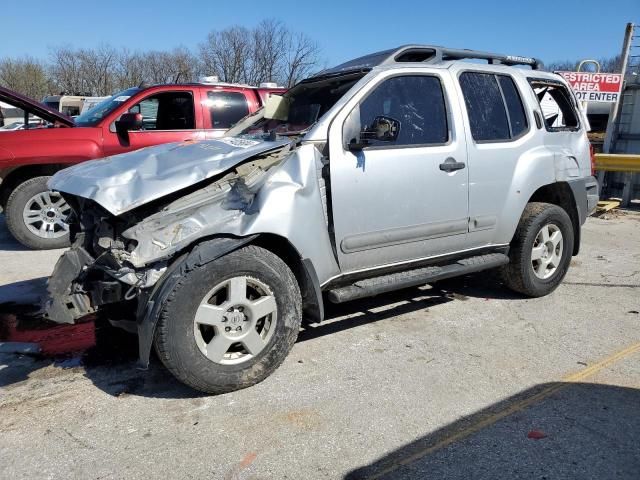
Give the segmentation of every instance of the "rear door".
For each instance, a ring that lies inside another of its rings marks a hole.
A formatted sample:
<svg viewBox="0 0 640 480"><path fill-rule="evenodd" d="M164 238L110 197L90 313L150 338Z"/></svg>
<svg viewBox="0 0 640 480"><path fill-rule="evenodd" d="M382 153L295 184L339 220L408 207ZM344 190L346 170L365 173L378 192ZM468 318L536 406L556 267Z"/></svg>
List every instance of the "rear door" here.
<svg viewBox="0 0 640 480"><path fill-rule="evenodd" d="M336 248L341 269L346 272L394 263L410 261L457 251L464 248L468 227L468 170L466 166L466 150L460 110L450 74L446 70L436 69L427 74L423 68L414 73L404 68L402 74L385 72L356 95L338 115L330 128L330 169L332 210ZM373 141L359 151L348 148L349 140L343 136L344 127L349 128L354 114L359 114L359 129L366 131L376 117L385 116L400 121L399 134L394 142Z"/></svg>
<svg viewBox="0 0 640 480"><path fill-rule="evenodd" d="M469 166L469 247L481 247L489 245L502 245L510 242L515 226L511 224L518 219L531 193L526 190L533 177L549 173L549 166L542 160L550 155L548 150L542 147L532 110L526 107L525 95L531 95L531 90L522 75L512 74L513 68L500 69L478 65L466 65L461 63L451 68L458 81L468 124L467 135Z"/></svg>
<svg viewBox="0 0 640 480"><path fill-rule="evenodd" d="M195 140L204 138L204 131L201 115L196 115L195 105L197 101L196 97L197 91L190 89L174 90L150 93L135 104L128 108L127 112L143 114L143 130L128 132L129 141L125 142L120 139L114 128L110 128L108 141L104 142L105 156L139 149L145 147L165 143Z"/></svg>

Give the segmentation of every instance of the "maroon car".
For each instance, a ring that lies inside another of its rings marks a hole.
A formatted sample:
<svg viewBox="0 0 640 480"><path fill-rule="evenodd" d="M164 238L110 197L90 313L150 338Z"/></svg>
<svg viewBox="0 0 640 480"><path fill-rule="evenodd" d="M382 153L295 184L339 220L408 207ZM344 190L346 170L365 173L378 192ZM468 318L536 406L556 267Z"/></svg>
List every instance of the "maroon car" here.
<svg viewBox="0 0 640 480"><path fill-rule="evenodd" d="M47 189L47 179L57 171L77 162L108 156L162 143L215 138L220 136L240 119L258 110L270 94L285 92L283 88L263 88L221 83L208 84L194 83L130 88L110 97L74 119L15 92L0 87L0 100L25 111L25 129L0 133L0 203L10 232L23 245L36 249L60 248L68 245L69 233L65 221L69 208L60 195ZM28 129L30 114L49 123L49 128Z"/></svg>

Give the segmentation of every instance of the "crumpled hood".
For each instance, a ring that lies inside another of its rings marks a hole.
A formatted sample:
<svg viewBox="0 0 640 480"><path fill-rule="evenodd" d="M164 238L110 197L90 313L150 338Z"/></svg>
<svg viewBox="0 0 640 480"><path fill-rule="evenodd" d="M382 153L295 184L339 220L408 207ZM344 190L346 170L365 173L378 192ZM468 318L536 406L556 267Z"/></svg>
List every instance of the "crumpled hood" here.
<svg viewBox="0 0 640 480"><path fill-rule="evenodd" d="M164 144L106 158L82 163L60 171L49 180L48 185L51 189L93 200L114 215L119 215L130 210L224 172L239 163L251 157L283 146L289 143L287 139L272 141L261 141L232 137L225 137L215 140Z"/></svg>

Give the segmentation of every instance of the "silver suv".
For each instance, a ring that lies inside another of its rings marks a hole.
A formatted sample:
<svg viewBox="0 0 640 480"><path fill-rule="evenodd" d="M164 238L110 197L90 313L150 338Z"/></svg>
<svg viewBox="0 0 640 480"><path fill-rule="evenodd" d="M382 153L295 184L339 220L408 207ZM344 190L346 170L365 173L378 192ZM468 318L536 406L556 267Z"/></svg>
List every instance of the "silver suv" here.
<svg viewBox="0 0 640 480"><path fill-rule="evenodd" d="M44 308L50 320L71 324L97 311L116 319L130 311L127 326L138 331L140 361L147 366L152 345L165 366L182 382L205 392L220 393L250 386L268 377L285 358L296 339L302 320L322 321L325 301L339 303L487 269L499 268L507 286L524 295L538 297L557 288L579 248L581 226L598 201L598 186L592 175L586 119L563 78L543 71L537 59L416 45L371 54L322 72L299 83L283 96L273 96L261 111L242 120L222 139L168 144L77 165L55 174L48 185L62 194L75 211L70 221L74 246L61 257L50 280Z"/></svg>

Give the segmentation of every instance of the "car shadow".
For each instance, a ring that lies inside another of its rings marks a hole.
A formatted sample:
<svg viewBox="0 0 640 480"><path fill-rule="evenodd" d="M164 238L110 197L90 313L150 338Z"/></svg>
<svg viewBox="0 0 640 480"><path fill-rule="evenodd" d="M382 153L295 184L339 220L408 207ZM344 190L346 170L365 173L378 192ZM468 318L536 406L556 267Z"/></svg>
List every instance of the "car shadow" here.
<svg viewBox="0 0 640 480"><path fill-rule="evenodd" d="M14 239L7 227L4 214L0 213L0 251L28 251L32 249L27 248L29 247L24 246Z"/></svg>
<svg viewBox="0 0 640 480"><path fill-rule="evenodd" d="M333 304L325 300L325 320L320 323L303 323L303 327L298 336L298 343L384 320L397 316L426 309L455 300L454 295L448 295L437 287L426 290L419 288L410 288L377 296L340 304Z"/></svg>
<svg viewBox="0 0 640 480"><path fill-rule="evenodd" d="M567 479L604 478L637 479L640 465L640 390L610 385L559 382L538 385L458 420L394 450L369 464L348 473L344 480L377 479L489 479L506 478Z"/></svg>
<svg viewBox="0 0 640 480"><path fill-rule="evenodd" d="M5 313L21 313L27 310L33 310L40 300L40 298L46 291L46 285L48 277L40 277L32 279L0 285L0 314Z"/></svg>
<svg viewBox="0 0 640 480"><path fill-rule="evenodd" d="M153 353L148 370L141 370L137 364L138 352L137 336L111 326L107 318L98 317L95 321L96 345L80 355L69 355L53 358L13 355L0 358L8 366L0 370L0 388L27 380L34 371L51 366L62 368L82 368L84 376L92 381L95 386L112 396L132 395L163 398L192 398L205 395L179 383L162 365ZM500 285L479 275L478 278L465 277L435 284L431 286L409 288L369 298L337 305L326 303L326 315L323 323L304 323L297 342L302 342L391 318L395 316L435 307L448 302L467 299L472 296L492 298L513 298L505 295ZM32 280L0 286L0 327L7 322L10 316L18 317L22 322L37 322L37 318L32 317L34 306L46 285L46 276Z"/></svg>

